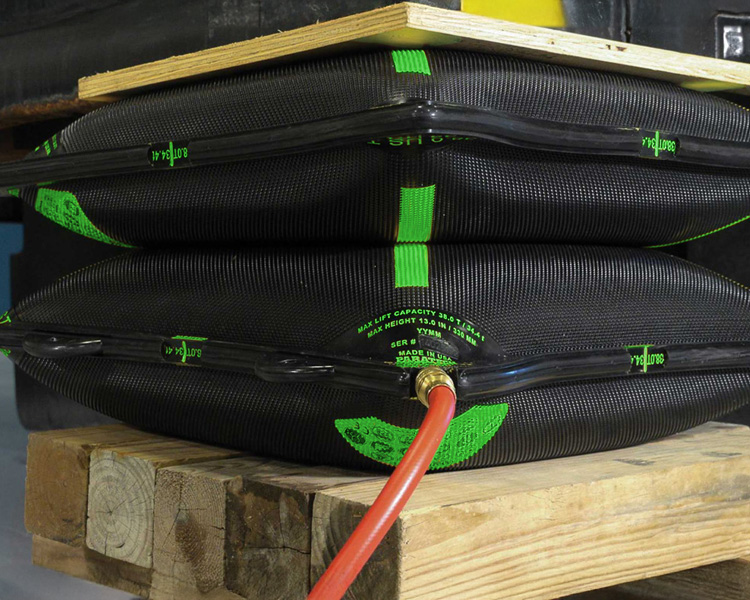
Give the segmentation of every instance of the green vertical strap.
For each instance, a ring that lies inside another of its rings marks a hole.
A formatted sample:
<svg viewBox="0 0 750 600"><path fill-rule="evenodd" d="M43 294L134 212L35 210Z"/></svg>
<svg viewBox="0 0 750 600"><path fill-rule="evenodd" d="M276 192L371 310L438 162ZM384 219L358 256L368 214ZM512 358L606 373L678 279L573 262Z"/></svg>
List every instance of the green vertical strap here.
<svg viewBox="0 0 750 600"><path fill-rule="evenodd" d="M50 220L76 233L95 240L113 245L124 247L132 247L108 236L95 227L83 211L75 195L69 192L54 190L46 188L38 188L35 204L35 210Z"/></svg>
<svg viewBox="0 0 750 600"><path fill-rule="evenodd" d="M426 242L430 240L432 228L435 192L435 185L417 188L401 188L399 222L397 239L398 243L413 242Z"/></svg>
<svg viewBox="0 0 750 600"><path fill-rule="evenodd" d="M431 76L431 69L426 55L423 50L392 50L392 57L395 69L397 73L416 73Z"/></svg>
<svg viewBox="0 0 750 600"><path fill-rule="evenodd" d="M429 259L427 246L423 244L398 244L394 248L395 282L395 288L408 287L428 287Z"/></svg>

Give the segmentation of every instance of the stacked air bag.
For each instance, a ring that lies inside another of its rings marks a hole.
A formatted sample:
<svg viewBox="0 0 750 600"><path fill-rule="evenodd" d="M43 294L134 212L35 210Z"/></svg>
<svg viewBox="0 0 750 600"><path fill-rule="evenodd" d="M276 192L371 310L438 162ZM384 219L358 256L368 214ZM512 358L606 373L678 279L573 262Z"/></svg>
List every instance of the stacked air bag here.
<svg viewBox="0 0 750 600"><path fill-rule="evenodd" d="M432 468L467 468L541 459L632 445L677 432L738 409L750 399L750 363L744 359L750 339L750 291L712 272L657 251L613 246L669 245L720 230L750 215L750 178L737 159L720 164L727 147L750 153L750 114L730 102L660 82L487 55L437 50L376 52L302 63L128 99L92 112L51 139L25 160L0 170L0 182L44 215L77 232L110 244L145 247L78 271L25 299L0 319L0 344L22 370L57 391L102 413L149 429L289 459L363 467L397 464L425 412L409 398L409 380L420 367L437 363L455 376L459 392L457 415ZM503 370L504 386L468 393L492 369Z"/></svg>

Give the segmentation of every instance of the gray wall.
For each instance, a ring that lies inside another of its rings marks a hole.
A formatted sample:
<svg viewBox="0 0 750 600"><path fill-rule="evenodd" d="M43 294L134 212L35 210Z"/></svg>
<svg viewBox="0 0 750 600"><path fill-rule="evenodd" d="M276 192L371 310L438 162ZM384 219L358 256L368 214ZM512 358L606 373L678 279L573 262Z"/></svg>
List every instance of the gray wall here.
<svg viewBox="0 0 750 600"><path fill-rule="evenodd" d="M22 247L22 226L19 224L0 223L0 315L10 307L10 255L20 251Z"/></svg>

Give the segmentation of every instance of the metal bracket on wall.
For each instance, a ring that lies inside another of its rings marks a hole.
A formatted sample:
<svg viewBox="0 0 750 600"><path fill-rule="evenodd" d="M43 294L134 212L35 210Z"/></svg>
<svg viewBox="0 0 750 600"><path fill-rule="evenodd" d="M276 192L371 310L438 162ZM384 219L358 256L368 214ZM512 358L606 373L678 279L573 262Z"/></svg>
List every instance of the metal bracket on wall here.
<svg viewBox="0 0 750 600"><path fill-rule="evenodd" d="M726 14L719 14L715 16L716 50L715 56L719 58L744 62L750 62L750 15Z"/></svg>

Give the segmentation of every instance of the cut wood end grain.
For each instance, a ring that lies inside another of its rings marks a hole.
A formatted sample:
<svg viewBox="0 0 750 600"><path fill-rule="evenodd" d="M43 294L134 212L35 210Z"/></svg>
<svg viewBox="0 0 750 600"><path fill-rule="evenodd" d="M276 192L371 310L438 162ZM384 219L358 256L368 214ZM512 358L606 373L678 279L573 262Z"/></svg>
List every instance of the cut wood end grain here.
<svg viewBox="0 0 750 600"><path fill-rule="evenodd" d="M203 594L229 593L247 599L304 599L309 589L309 575L312 502L315 494L321 489L346 482L360 481L374 476L332 468L305 466L265 459L244 457L233 459L164 468L158 471L155 497L154 580L164 597L179 597L179 590L196 589ZM199 548L191 541L204 540Z"/></svg>
<svg viewBox="0 0 750 600"><path fill-rule="evenodd" d="M91 454L89 467L88 504L86 528L86 543L88 547L104 555L145 567L152 567L156 481L156 471L170 466L202 462L241 455L238 451L162 437L157 439L147 439L142 443L123 444L117 446L94 450Z"/></svg>
<svg viewBox="0 0 750 600"><path fill-rule="evenodd" d="M25 524L28 531L43 537L77 546L84 544L89 476L89 455L97 448L137 441L160 439L160 437L123 425L116 424L98 427L78 428L61 431L30 433L27 454L27 467L25 509Z"/></svg>
<svg viewBox="0 0 750 600"><path fill-rule="evenodd" d="M742 560L653 579L658 575L750 554L750 429L729 424L710 424L672 437L633 448L521 465L428 475L353 587L350 597L383 600L470 598L474 599L545 600L613 584L623 584L585 600L665 600L656 594L672 593L684 600L709 600L705 595L679 597L691 586L711 591L712 600L737 600L748 576ZM362 517L386 480L382 475L300 465L236 455L224 450L129 430L137 438L109 446L98 440L118 434L127 439L128 429L60 432L31 436L30 457L46 445L69 450L62 458L80 457L81 467L103 489L105 516L112 527L151 531L149 566L133 564L134 558L117 559L86 547L73 547L36 536L34 556L35 563L157 600L304 599L310 587ZM106 480L125 467L136 472L116 478L125 481L146 481L144 494L131 497L153 505L151 514L125 511L106 502L134 493ZM55 473L31 468L30 477L41 474L50 482ZM99 492L88 490L91 500Z"/></svg>

